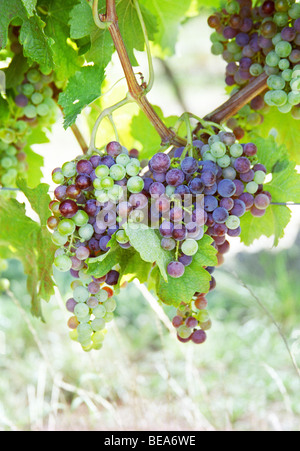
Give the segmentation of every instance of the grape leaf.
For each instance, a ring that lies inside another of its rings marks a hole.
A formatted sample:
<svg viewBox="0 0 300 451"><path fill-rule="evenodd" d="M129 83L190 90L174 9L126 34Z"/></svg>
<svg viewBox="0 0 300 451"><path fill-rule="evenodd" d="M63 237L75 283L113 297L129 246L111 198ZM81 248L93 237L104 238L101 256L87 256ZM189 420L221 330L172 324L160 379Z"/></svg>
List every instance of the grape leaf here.
<svg viewBox="0 0 300 451"><path fill-rule="evenodd" d="M166 269L169 257L169 253L162 248L160 244L160 239L158 235L156 230L150 228L144 224L135 225L131 224L124 224L124 229L127 235L132 246L137 250L141 257L145 262L154 263L155 261L160 270L163 279L167 281L168 277L166 271Z"/></svg>
<svg viewBox="0 0 300 451"><path fill-rule="evenodd" d="M23 4L27 11L29 17L34 15L35 10L37 2L37 0L21 0Z"/></svg>
<svg viewBox="0 0 300 451"><path fill-rule="evenodd" d="M104 79L104 68L97 66L84 66L70 78L66 88L59 96L59 103L62 107L65 115L64 123L64 127L67 128L73 124L78 116L85 107L101 96L101 84Z"/></svg>
<svg viewBox="0 0 300 451"><path fill-rule="evenodd" d="M12 60L9 66L5 71L6 79L6 87L7 89L18 86L22 83L24 79L24 75L27 71L29 67L27 60L23 55L22 53L15 55L15 56Z"/></svg>
<svg viewBox="0 0 300 451"><path fill-rule="evenodd" d="M211 246L213 239L207 235L205 235L198 243L199 246L197 254L193 258L191 265L185 268L185 272L183 276L177 279L169 277L167 283L162 277L158 280L158 284L156 289L157 295L161 301L168 305L179 306L181 302L189 302L196 292L200 292L207 293L209 290L209 283L211 279L211 275L203 268L207 266L216 266L217 262L216 256L217 252L215 248ZM168 263L172 260L171 256Z"/></svg>
<svg viewBox="0 0 300 451"><path fill-rule="evenodd" d="M148 281L149 274L152 268L152 262L146 262L142 260L140 254L137 252L135 252L130 255L130 258L127 258L121 265L120 270L121 268L120 275L121 273L120 282L121 287L124 282L131 282L136 278L141 282L139 283L144 283Z"/></svg>
<svg viewBox="0 0 300 451"><path fill-rule="evenodd" d="M290 159L294 161L295 163L300 164L300 154L299 150L300 146L300 134L294 131L299 129L299 121L294 120L290 113L286 114L279 112L277 108L273 107L264 117L264 122L260 125L259 130L259 134L263 137L267 136L271 133L274 133L276 137L276 142L280 145L281 143L285 145Z"/></svg>
<svg viewBox="0 0 300 451"><path fill-rule="evenodd" d="M169 55L175 53L175 47L178 37L179 27L190 7L193 1L189 0L184 0L186 1L178 0L142 0L141 4L145 5L150 12L157 18L158 22L157 32L155 33L154 40L155 43L160 45L164 52Z"/></svg>
<svg viewBox="0 0 300 451"><path fill-rule="evenodd" d="M70 14L74 6L74 0L64 0L64 3L59 0L48 0L47 5L46 14L42 15L42 17L46 24L45 33L54 40L54 42L51 48L56 74L59 81L66 80L76 72L81 66L83 61L78 56L76 49L70 44L70 29L69 22ZM83 23L82 18L80 18L82 25Z"/></svg>
<svg viewBox="0 0 300 451"><path fill-rule="evenodd" d="M31 309L33 314L42 318L41 304L40 299L48 301L54 292L53 286L54 284L51 276L55 247L52 242L45 223L47 208L50 198L47 193L49 188L49 185L41 185L35 189L30 190L23 181L19 181L19 187L25 194L35 210L40 216L40 224L30 218L26 214L25 205L20 203L14 199L1 199L0 210L0 253L2 245L10 248L11 256L17 258L23 263L25 273L28 276L27 281L27 287L32 299L32 305Z"/></svg>

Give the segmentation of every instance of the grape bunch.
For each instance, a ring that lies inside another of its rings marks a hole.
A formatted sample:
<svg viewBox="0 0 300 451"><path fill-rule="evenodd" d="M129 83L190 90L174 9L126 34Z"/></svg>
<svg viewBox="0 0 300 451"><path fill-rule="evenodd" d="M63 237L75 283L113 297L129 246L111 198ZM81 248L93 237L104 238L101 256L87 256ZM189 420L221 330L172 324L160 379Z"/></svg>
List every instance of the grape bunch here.
<svg viewBox="0 0 300 451"><path fill-rule="evenodd" d="M113 312L116 307L115 302L112 298L113 292L112 287L118 284L119 278L119 272L115 269L110 270L105 276L98 278L91 277L86 272L88 259L107 253L110 249L109 242L114 234L119 246L125 249L132 247L121 225L126 221L139 222L141 210L136 208L137 213L133 214L135 208L148 201L147 197L142 194L144 183L143 179L138 175L141 169L139 160L129 155L129 151L117 142L110 142L106 147L105 155L93 155L87 158L80 157L53 170L52 179L58 185L54 192L56 198L51 201L49 207L53 215L48 218L47 225L52 232L52 241L58 248L55 256L54 265L60 271L65 272L69 271L74 279L71 285L74 296L67 301L67 310L75 314L70 319L68 324L72 331L71 336L80 342L84 350L98 349L103 341L105 330L105 324L113 319Z"/></svg>
<svg viewBox="0 0 300 451"><path fill-rule="evenodd" d="M252 6L252 0L233 0L227 3L226 8L210 16L208 20L209 26L215 30L211 37L212 43L212 53L217 55L221 54L227 63L225 80L227 85L233 88L232 94L264 72L268 75L267 84L268 88L264 95L264 101L267 106L277 107L281 113L291 113L295 119L299 119L300 113L300 4L290 0L265 1L259 6Z"/></svg>

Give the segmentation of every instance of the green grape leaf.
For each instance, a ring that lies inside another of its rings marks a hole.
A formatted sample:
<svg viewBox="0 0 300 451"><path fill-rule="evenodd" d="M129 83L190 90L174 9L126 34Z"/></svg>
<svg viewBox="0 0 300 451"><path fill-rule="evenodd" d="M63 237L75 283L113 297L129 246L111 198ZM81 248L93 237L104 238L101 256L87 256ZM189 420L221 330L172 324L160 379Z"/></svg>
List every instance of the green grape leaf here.
<svg viewBox="0 0 300 451"><path fill-rule="evenodd" d="M21 54L17 54L12 60L9 66L5 71L6 79L6 87L7 89L15 87L19 85L23 82L24 78L24 75L27 71L29 67L27 59L24 57L22 53Z"/></svg>
<svg viewBox="0 0 300 451"><path fill-rule="evenodd" d="M141 282L139 283L144 283L148 281L149 275L152 268L152 262L146 262L142 260L140 255L137 251L131 254L130 258L127 258L121 265L120 270L121 268L120 275L121 273L120 282L121 287L124 282L131 282L136 278Z"/></svg>
<svg viewBox="0 0 300 451"><path fill-rule="evenodd" d="M167 283L161 276L157 283L156 291L157 295L162 302L168 305L179 306L181 302L189 302L196 292L201 292L206 293L209 291L211 275L203 268L207 266L216 266L217 264L216 250L212 245L213 239L205 234L202 240L198 241L199 248L197 253L193 258L191 265L185 268L185 274L180 278L176 279L169 276ZM172 257L170 257L168 263L172 261Z"/></svg>
<svg viewBox="0 0 300 451"><path fill-rule="evenodd" d="M97 66L84 66L70 78L66 88L59 96L59 103L62 107L65 115L64 126L66 129L73 124L78 116L85 107L101 96L101 84L104 79L104 68Z"/></svg>
<svg viewBox="0 0 300 451"><path fill-rule="evenodd" d="M21 0L27 12L29 17L33 16L34 15L37 2L37 0Z"/></svg>
<svg viewBox="0 0 300 451"><path fill-rule="evenodd" d="M64 0L64 3L59 0L48 0L47 5L46 14L42 14L42 17L46 24L45 33L54 40L51 50L58 81L67 80L78 70L79 70L83 61L78 56L77 50L74 47L70 41L70 29L69 22L70 14L74 6L74 0ZM84 23L81 16L80 20L82 25Z"/></svg>
<svg viewBox="0 0 300 451"><path fill-rule="evenodd" d="M151 158L158 150L161 146L161 140L150 121L141 110L138 115L134 116L131 123L131 134L135 140L139 142L140 146L136 145L140 151L139 159L144 159ZM164 119L163 113L160 107L154 105L154 109L158 115L163 121L167 127L173 127L178 120L178 116L170 116Z"/></svg>
<svg viewBox="0 0 300 451"><path fill-rule="evenodd" d="M9 106L7 100L5 99L0 95L0 118L1 122L2 122L6 121L9 117Z"/></svg>
<svg viewBox="0 0 300 451"><path fill-rule="evenodd" d="M31 15L32 7L31 9L28 2L26 2L26 9L22 0L10 0L1 3L0 26L0 49L5 48L7 44L8 34L8 29L9 25L14 18L19 18L22 22L19 39L23 47L24 56L39 64L44 69L50 71L53 67L53 62L51 50L53 39L46 36L44 30L45 24L39 16L35 15Z"/></svg>
<svg viewBox="0 0 300 451"><path fill-rule="evenodd" d="M155 43L160 45L163 50L166 54L170 55L175 53L175 45L178 39L179 28L185 17L192 3L192 0L184 0L186 1L178 0L142 0L141 3L143 5L157 18L158 22L157 32L155 33L154 40Z"/></svg>
<svg viewBox="0 0 300 451"><path fill-rule="evenodd" d="M294 119L293 118L290 113L286 114L280 113L276 107L272 107L268 113L264 117L264 121L259 127L259 134L263 137L267 136L271 133L275 135L277 144L283 144L285 145L290 159L294 161L295 163L300 164L300 154L299 150L300 146L300 134L295 132L296 129L298 131L300 122Z"/></svg>
<svg viewBox="0 0 300 451"><path fill-rule="evenodd" d="M160 239L158 234L156 230L150 228L144 224L128 224L128 223L123 226L126 233L132 246L136 249L142 259L146 262L152 263L156 263L160 270L163 279L166 281L168 280L166 269L169 257L169 253L162 248L160 243Z"/></svg>
<svg viewBox="0 0 300 451"><path fill-rule="evenodd" d="M23 263L25 274L27 274L27 287L32 299L32 303L31 310L34 315L42 318L41 299L48 301L54 293L54 284L51 276L52 272L52 266L55 249L45 223L50 198L47 193L49 188L49 185L41 185L35 189L28 189L24 181L19 181L18 186L24 192L33 208L39 216L40 224L26 215L25 204L20 203L14 199L1 199L0 210L0 252L3 245L9 248L12 258L17 258Z"/></svg>
<svg viewBox="0 0 300 451"><path fill-rule="evenodd" d="M246 246L250 246L254 241L262 236L270 237L274 236L274 246L278 245L280 239L284 236L284 232L291 219L291 210L285 206L272 205L268 207L264 216L260 218L254 217L248 211L241 219L241 240Z"/></svg>

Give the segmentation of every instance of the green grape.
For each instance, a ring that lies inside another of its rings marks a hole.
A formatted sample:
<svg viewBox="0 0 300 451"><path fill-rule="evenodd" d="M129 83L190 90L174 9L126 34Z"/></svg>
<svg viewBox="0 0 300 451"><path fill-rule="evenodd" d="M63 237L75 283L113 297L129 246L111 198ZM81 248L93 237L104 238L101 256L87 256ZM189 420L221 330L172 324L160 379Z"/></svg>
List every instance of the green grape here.
<svg viewBox="0 0 300 451"><path fill-rule="evenodd" d="M5 157L1 159L1 166L6 169L8 169L13 166L13 163L12 159L8 157Z"/></svg>
<svg viewBox="0 0 300 451"><path fill-rule="evenodd" d="M97 294L97 298L98 298L100 302L105 302L108 298L108 292L105 290L101 289Z"/></svg>
<svg viewBox="0 0 300 451"><path fill-rule="evenodd" d="M274 14L273 20L278 27L283 27L287 25L289 21L289 16L287 13L283 12L278 12Z"/></svg>
<svg viewBox="0 0 300 451"><path fill-rule="evenodd" d="M108 176L101 178L101 186L102 188L107 190L113 187L114 185L114 181L112 177Z"/></svg>
<svg viewBox="0 0 300 451"><path fill-rule="evenodd" d="M24 109L24 114L27 118L31 118L32 119L36 118L37 114L37 108L33 105L27 105Z"/></svg>
<svg viewBox="0 0 300 451"><path fill-rule="evenodd" d="M126 165L126 172L129 176L133 177L138 175L140 171L140 165L135 162L136 161L129 161L131 162Z"/></svg>
<svg viewBox="0 0 300 451"><path fill-rule="evenodd" d="M217 56L222 54L224 51L224 45L220 42L214 42L211 48L211 52L212 54Z"/></svg>
<svg viewBox="0 0 300 451"><path fill-rule="evenodd" d="M29 97L33 94L35 90L33 85L29 83L27 83L23 85L22 84L21 89L22 93L26 96Z"/></svg>
<svg viewBox="0 0 300 451"><path fill-rule="evenodd" d="M294 106L299 104L300 102L300 92L298 91L291 91L288 95L288 101L290 105Z"/></svg>
<svg viewBox="0 0 300 451"><path fill-rule="evenodd" d="M80 322L81 317L82 319L86 318L89 314L89 307L84 303L79 303L75 306L74 311L74 313Z"/></svg>
<svg viewBox="0 0 300 451"><path fill-rule="evenodd" d="M289 16L293 19L297 19L300 18L300 5L299 3L295 3L291 5L291 7L288 12Z"/></svg>
<svg viewBox="0 0 300 451"><path fill-rule="evenodd" d="M76 228L75 223L70 219L64 219L60 221L57 228L58 232L62 235L69 235L73 234Z"/></svg>
<svg viewBox="0 0 300 451"><path fill-rule="evenodd" d="M282 42L277 43L275 47L275 51L277 55L281 58L285 58L289 56L291 54L292 50L292 46L289 42L285 41L280 41Z"/></svg>
<svg viewBox="0 0 300 451"><path fill-rule="evenodd" d="M96 190L95 192L95 196L98 202L103 203L107 202L109 199L108 193L106 191L102 190Z"/></svg>
<svg viewBox="0 0 300 451"><path fill-rule="evenodd" d="M50 111L50 110L49 106L45 103L42 103L38 105L36 109L38 115L42 117L44 117L48 115Z"/></svg>
<svg viewBox="0 0 300 451"><path fill-rule="evenodd" d="M287 59L281 59L278 64L279 68L283 71L284 70L289 69L290 65L290 61Z"/></svg>
<svg viewBox="0 0 300 451"><path fill-rule="evenodd" d="M226 221L226 223L225 223L228 229L233 230L234 230L239 227L240 223L240 218L234 215L230 215Z"/></svg>
<svg viewBox="0 0 300 451"><path fill-rule="evenodd" d="M211 145L210 150L211 154L216 158L220 158L224 156L226 153L226 146L224 143L220 142L216 142Z"/></svg>
<svg viewBox="0 0 300 451"><path fill-rule="evenodd" d="M263 184L265 180L266 176L265 172L263 171L256 171L255 173L254 180L258 185Z"/></svg>
<svg viewBox="0 0 300 451"><path fill-rule="evenodd" d="M53 89L49 86L45 86L43 92L43 96L46 97L52 98L53 94Z"/></svg>
<svg viewBox="0 0 300 451"><path fill-rule="evenodd" d="M128 191L134 194L135 193L139 193L143 190L144 186L144 181L141 177L137 176L133 177L132 177L128 180L127 185Z"/></svg>
<svg viewBox="0 0 300 451"><path fill-rule="evenodd" d="M8 279L4 278L0 278L0 293L1 291L3 292L7 291L10 287L10 281Z"/></svg>
<svg viewBox="0 0 300 451"><path fill-rule="evenodd" d="M104 319L102 318L95 318L91 323L92 329L96 332L104 329L106 324Z"/></svg>
<svg viewBox="0 0 300 451"><path fill-rule="evenodd" d="M118 181L123 179L126 175L126 171L125 167L119 164L114 164L116 165L111 166L110 171L110 177L114 180Z"/></svg>
<svg viewBox="0 0 300 451"><path fill-rule="evenodd" d="M73 297L77 303L83 303L87 301L89 297L89 293L88 289L83 286L78 286L74 289L73 293Z"/></svg>
<svg viewBox="0 0 300 451"><path fill-rule="evenodd" d="M4 128L0 130L0 139L2 139L3 140L5 144L10 144L16 141L16 134L14 130L7 128L8 129Z"/></svg>
<svg viewBox="0 0 300 451"><path fill-rule="evenodd" d="M217 159L217 163L221 168L225 168L229 166L230 166L231 162L231 158L227 155L225 155L222 157Z"/></svg>
<svg viewBox="0 0 300 451"><path fill-rule="evenodd" d="M62 172L61 171L57 171L52 174L52 181L56 184L60 185L64 183L65 179L65 178Z"/></svg>
<svg viewBox="0 0 300 451"><path fill-rule="evenodd" d="M104 317L104 320L107 322L111 322L114 318L114 314L111 312L107 312Z"/></svg>
<svg viewBox="0 0 300 451"><path fill-rule="evenodd" d="M31 100L34 105L38 105L42 103L44 99L43 95L41 93L37 92L36 92L32 94L31 99Z"/></svg>
<svg viewBox="0 0 300 451"><path fill-rule="evenodd" d="M300 77L296 77L298 78L292 79L292 81L290 82L291 90L294 91L300 91Z"/></svg>
<svg viewBox="0 0 300 451"><path fill-rule="evenodd" d="M189 338L192 332L192 330L186 326L185 325L181 325L177 330L178 335L183 339L185 339Z"/></svg>
<svg viewBox="0 0 300 451"><path fill-rule="evenodd" d="M235 158L237 158L243 155L243 149L242 145L238 144L233 144L230 148L230 155Z"/></svg>
<svg viewBox="0 0 300 451"><path fill-rule="evenodd" d="M110 169L105 165L99 165L95 170L95 174L98 178L102 179L104 177L108 176L110 172Z"/></svg>
<svg viewBox="0 0 300 451"><path fill-rule="evenodd" d="M66 272L70 270L72 266L72 262L68 256L64 255L58 255L54 260L54 264L57 269L62 272Z"/></svg>
<svg viewBox="0 0 300 451"><path fill-rule="evenodd" d="M272 38L272 42L275 47L277 43L281 41L282 41L281 33L278 33Z"/></svg>
<svg viewBox="0 0 300 451"><path fill-rule="evenodd" d="M123 153L119 155L118 155L116 159L116 163L119 165L121 165L125 167L127 166L127 165L130 161L130 157L127 155Z"/></svg>
<svg viewBox="0 0 300 451"><path fill-rule="evenodd" d="M286 103L285 105L278 107L278 111L279 111L284 114L286 114L290 112L292 108L292 105L290 103Z"/></svg>
<svg viewBox="0 0 300 451"><path fill-rule="evenodd" d="M6 150L7 155L11 156L15 156L17 153L17 149L12 145L10 145Z"/></svg>
<svg viewBox="0 0 300 451"><path fill-rule="evenodd" d="M104 335L103 331L98 331L93 334L92 339L93 343L97 344L101 344L104 340L105 339L105 335Z"/></svg>
<svg viewBox="0 0 300 451"><path fill-rule="evenodd" d="M84 211L82 210L78 210L76 214L72 217L72 221L74 222L76 226L80 227L84 226L88 223L89 219L89 215Z"/></svg>
<svg viewBox="0 0 300 451"><path fill-rule="evenodd" d="M119 230L116 234L116 239L118 243L124 244L128 243L129 239L124 230Z"/></svg>
<svg viewBox="0 0 300 451"><path fill-rule="evenodd" d="M73 177L76 173L76 166L75 162L67 162L63 164L62 168L62 172L64 176L68 178Z"/></svg>
<svg viewBox="0 0 300 451"><path fill-rule="evenodd" d="M106 309L105 309L104 305L100 304L98 306L93 309L93 315L97 318L102 318L104 317L106 313Z"/></svg>
<svg viewBox="0 0 300 451"><path fill-rule="evenodd" d="M118 185L114 185L111 189L108 190L107 194L110 200L111 200L116 203L120 200L121 200L124 194L122 187Z"/></svg>
<svg viewBox="0 0 300 451"><path fill-rule="evenodd" d="M93 185L96 190L102 190L101 183L101 179L97 178L93 180Z"/></svg>
<svg viewBox="0 0 300 451"><path fill-rule="evenodd" d="M287 95L284 91L280 90L275 90L270 92L271 96L270 96L272 101L274 105L278 106L282 106L286 104L287 102Z"/></svg>
<svg viewBox="0 0 300 451"><path fill-rule="evenodd" d="M34 84L39 82L41 79L41 75L39 71L35 69L32 69L28 71L26 77L30 83Z"/></svg>
<svg viewBox="0 0 300 451"><path fill-rule="evenodd" d="M116 301L113 299L111 298L107 300L104 305L107 312L111 312L110 313L115 311L116 309L116 305L117 307Z"/></svg>
<svg viewBox="0 0 300 451"><path fill-rule="evenodd" d="M91 224L87 224L79 228L78 233L81 238L87 241L91 239L94 233L94 229L92 225Z"/></svg>
<svg viewBox="0 0 300 451"><path fill-rule="evenodd" d="M201 323L205 323L210 319L209 314L206 310L200 310L197 314L196 318L199 322L201 325Z"/></svg>
<svg viewBox="0 0 300 451"><path fill-rule="evenodd" d="M263 72L263 68L261 64L255 63L253 64L252 64L249 70L251 75L256 77L257 76L261 75Z"/></svg>
<svg viewBox="0 0 300 451"><path fill-rule="evenodd" d="M290 69L286 69L281 73L281 77L287 82L291 81L292 79L293 71Z"/></svg>
<svg viewBox="0 0 300 451"><path fill-rule="evenodd" d="M204 153L202 157L202 160L205 161L209 160L210 161L216 162L218 160L209 152L211 151L208 151Z"/></svg>
<svg viewBox="0 0 300 451"><path fill-rule="evenodd" d="M291 113L292 117L296 120L300 120L300 108L296 107L293 107L291 111Z"/></svg>
<svg viewBox="0 0 300 451"><path fill-rule="evenodd" d="M67 243L68 239L69 238L65 235L61 235L58 231L54 231L52 235L51 236L52 241L55 245L59 246L63 246Z"/></svg>
<svg viewBox="0 0 300 451"><path fill-rule="evenodd" d="M188 256L192 256L196 254L198 250L198 244L196 240L192 239L186 239L182 244L181 248L183 253Z"/></svg>
<svg viewBox="0 0 300 451"><path fill-rule="evenodd" d="M84 324L79 324L77 328L77 333L82 337L90 337L92 335L93 331L91 325L87 323L82 323Z"/></svg>
<svg viewBox="0 0 300 451"><path fill-rule="evenodd" d="M256 182L252 181L253 182L249 182L246 186L246 191L251 194L255 194L257 192L258 188L258 184Z"/></svg>
<svg viewBox="0 0 300 451"><path fill-rule="evenodd" d="M271 67L275 67L279 64L280 60L280 57L275 51L271 51L266 57L266 64ZM281 42L283 42L282 40Z"/></svg>
<svg viewBox="0 0 300 451"><path fill-rule="evenodd" d="M269 88L276 90L283 90L285 87L286 82L285 81L281 76L274 75L270 75L267 81Z"/></svg>

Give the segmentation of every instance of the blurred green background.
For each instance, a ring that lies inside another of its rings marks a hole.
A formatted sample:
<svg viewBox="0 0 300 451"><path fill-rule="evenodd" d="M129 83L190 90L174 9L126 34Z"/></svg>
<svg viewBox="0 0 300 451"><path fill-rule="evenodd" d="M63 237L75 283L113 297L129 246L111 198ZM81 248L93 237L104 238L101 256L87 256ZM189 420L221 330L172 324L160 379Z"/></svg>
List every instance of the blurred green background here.
<svg viewBox="0 0 300 451"><path fill-rule="evenodd" d="M224 266L216 271L217 289L208 296L209 308L213 326L204 345L180 344L166 326L174 310L167 309L164 323L152 307L151 300L145 298L137 285L131 284L117 296L118 309L115 321L111 324L102 350L85 354L79 345L69 339L66 323L69 316L64 307L68 294L69 281L63 275L55 273L59 289L50 303L43 305L45 324L30 315L30 299L26 292L26 279L19 261L10 260L8 269L4 276L10 279L14 298L2 295L0 301L0 430L28 430L32 431L77 430L234 431L300 431L300 354L300 253L300 207L294 207L292 221L278 249L272 249L272 239L261 239L248 249L235 239ZM156 82L148 98L152 103L160 106L166 115L181 114L185 109L203 116L225 101L223 74L225 66L220 59L210 55L209 31L205 18L194 18L184 25L178 40L176 55L163 63L155 58ZM51 142L36 150L45 157L44 181L51 185L50 170L81 152L70 131L63 132L61 117L50 136ZM111 80L117 80L122 76L116 59L110 68ZM145 74L147 66L144 55L137 54Z"/></svg>

